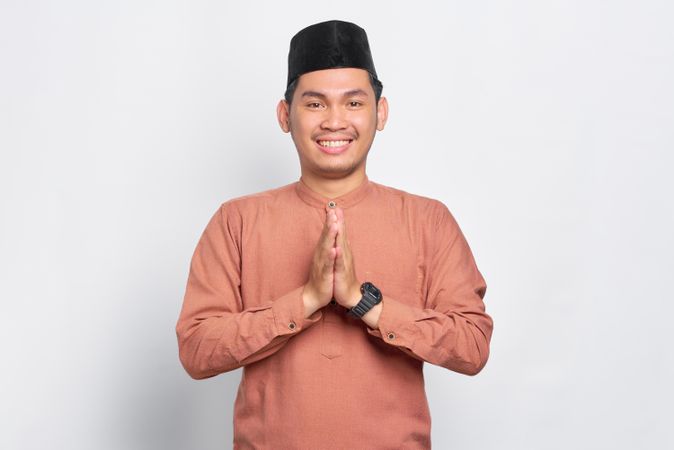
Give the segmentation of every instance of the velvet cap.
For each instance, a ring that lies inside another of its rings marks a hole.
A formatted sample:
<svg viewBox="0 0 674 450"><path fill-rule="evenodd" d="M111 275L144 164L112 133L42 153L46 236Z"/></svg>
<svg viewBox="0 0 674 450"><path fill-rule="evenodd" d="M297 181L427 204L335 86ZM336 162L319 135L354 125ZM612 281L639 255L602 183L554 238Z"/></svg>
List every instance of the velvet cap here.
<svg viewBox="0 0 674 450"><path fill-rule="evenodd" d="M288 57L288 71L287 86L304 73L325 69L350 67L363 69L369 72L374 78L378 80L367 37L365 30L353 23L336 20L332 20L311 25L301 30L291 39Z"/></svg>

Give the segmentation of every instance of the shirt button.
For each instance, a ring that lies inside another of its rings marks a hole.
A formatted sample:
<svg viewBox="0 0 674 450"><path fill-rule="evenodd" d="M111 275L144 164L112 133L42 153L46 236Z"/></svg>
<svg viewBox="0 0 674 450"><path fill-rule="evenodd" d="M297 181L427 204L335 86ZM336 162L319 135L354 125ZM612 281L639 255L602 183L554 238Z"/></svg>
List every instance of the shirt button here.
<svg viewBox="0 0 674 450"><path fill-rule="evenodd" d="M288 324L288 328L291 330L295 330L296 326L295 322L293 321L292 321Z"/></svg>
<svg viewBox="0 0 674 450"><path fill-rule="evenodd" d="M328 204L329 208L333 208L333 210L336 206L336 202L332 201L329 201Z"/></svg>
<svg viewBox="0 0 674 450"><path fill-rule="evenodd" d="M387 337L390 341L391 340L395 339L395 334L392 332L388 332Z"/></svg>
<svg viewBox="0 0 674 450"><path fill-rule="evenodd" d="M335 304L336 306L336 300L334 299L333 298L330 302L330 304L334 306Z"/></svg>

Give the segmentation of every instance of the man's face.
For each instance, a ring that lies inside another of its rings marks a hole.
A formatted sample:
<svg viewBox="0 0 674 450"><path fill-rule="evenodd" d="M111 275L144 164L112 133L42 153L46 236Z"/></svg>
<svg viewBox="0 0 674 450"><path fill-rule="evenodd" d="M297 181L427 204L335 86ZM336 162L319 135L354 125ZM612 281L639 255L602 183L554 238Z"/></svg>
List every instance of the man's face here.
<svg viewBox="0 0 674 450"><path fill-rule="evenodd" d="M376 103L368 72L362 69L352 68L339 68L310 72L300 76L290 107L283 99L279 104L277 111L280 125L285 132L290 132L298 152L303 172L307 170L318 176L328 178L337 178L348 175L359 169L364 170L366 158L374 138L376 130L383 130L387 116L387 103L385 97Z"/></svg>

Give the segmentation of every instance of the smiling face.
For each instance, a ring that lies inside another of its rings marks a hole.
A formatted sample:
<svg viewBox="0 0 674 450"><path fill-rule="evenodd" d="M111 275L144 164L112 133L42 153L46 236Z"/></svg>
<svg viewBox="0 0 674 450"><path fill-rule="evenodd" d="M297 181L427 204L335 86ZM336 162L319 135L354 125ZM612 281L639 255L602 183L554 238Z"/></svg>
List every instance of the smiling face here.
<svg viewBox="0 0 674 450"><path fill-rule="evenodd" d="M359 171L364 173L366 158L373 141L376 130L383 130L387 118L388 108L386 99L382 97L377 104L368 73L364 69L350 68L340 68L315 71L303 74L299 79L290 105L284 100L280 100L277 110L279 123L284 132L290 132L298 152L303 175L307 174L314 177L335 179L345 177Z"/></svg>

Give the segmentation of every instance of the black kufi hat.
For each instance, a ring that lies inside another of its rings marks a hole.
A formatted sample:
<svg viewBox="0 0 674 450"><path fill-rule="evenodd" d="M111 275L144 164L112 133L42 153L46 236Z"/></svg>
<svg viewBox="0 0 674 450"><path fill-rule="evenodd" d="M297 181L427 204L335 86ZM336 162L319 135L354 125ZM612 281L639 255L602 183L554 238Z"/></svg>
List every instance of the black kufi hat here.
<svg viewBox="0 0 674 450"><path fill-rule="evenodd" d="M307 27L298 32L291 40L288 58L288 73L287 86L304 73L325 69L349 67L360 68L366 70L377 80L377 76L365 30L353 23L336 20L332 20L315 24Z"/></svg>

